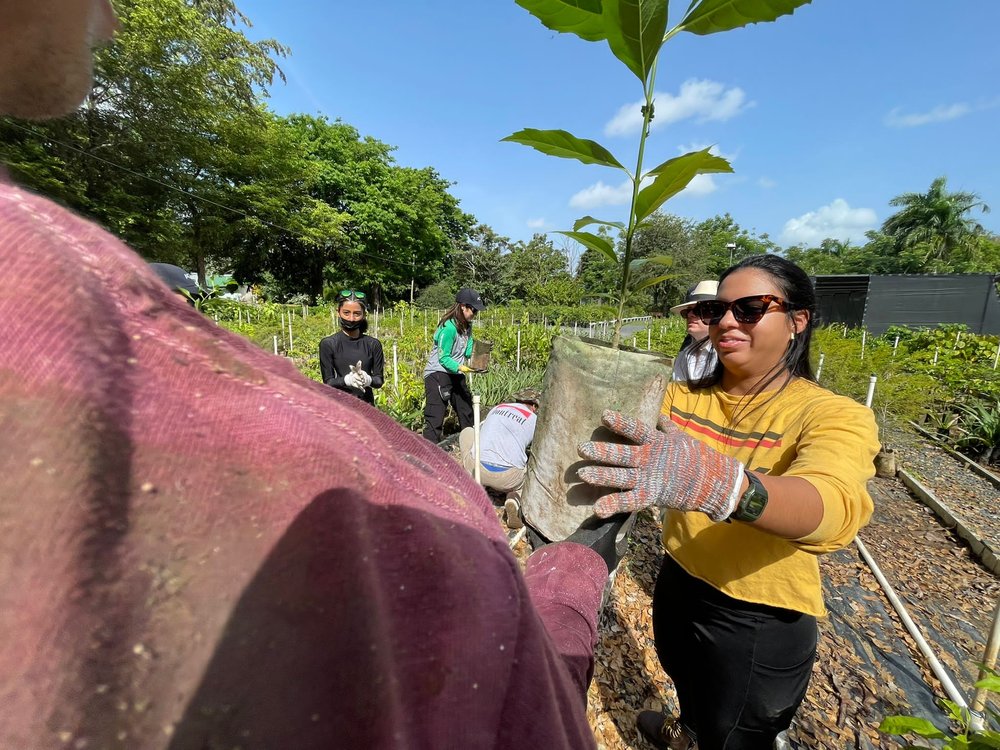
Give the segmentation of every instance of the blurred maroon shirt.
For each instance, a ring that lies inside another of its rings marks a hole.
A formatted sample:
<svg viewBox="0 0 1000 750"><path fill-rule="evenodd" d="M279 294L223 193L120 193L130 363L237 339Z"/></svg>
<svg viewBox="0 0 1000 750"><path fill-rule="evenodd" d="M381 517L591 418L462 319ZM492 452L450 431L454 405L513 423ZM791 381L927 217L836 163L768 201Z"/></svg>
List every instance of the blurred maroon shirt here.
<svg viewBox="0 0 1000 750"><path fill-rule="evenodd" d="M365 403L300 376L289 363L220 328L161 285L142 260L99 227L0 178L0 694L0 748L573 748L594 746L584 709L605 565L592 550L567 542L536 551L522 577L485 494L455 462Z"/></svg>

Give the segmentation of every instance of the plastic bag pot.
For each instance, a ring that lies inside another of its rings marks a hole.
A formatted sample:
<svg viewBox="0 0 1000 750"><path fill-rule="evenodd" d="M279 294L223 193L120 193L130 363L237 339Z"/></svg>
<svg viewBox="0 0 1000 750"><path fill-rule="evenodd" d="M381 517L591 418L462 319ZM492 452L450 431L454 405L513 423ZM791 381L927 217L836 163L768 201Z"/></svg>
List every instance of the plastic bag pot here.
<svg viewBox="0 0 1000 750"><path fill-rule="evenodd" d="M613 409L655 425L671 374L671 360L660 353L623 348L615 351L607 342L558 336L554 340L543 383L544 398L538 417L521 502L522 515L527 523L551 542L565 539L591 517L594 502L609 490L591 487L578 479L577 470L587 463L577 455L577 446L586 440L622 441L601 425L601 414L606 409Z"/></svg>
<svg viewBox="0 0 1000 750"><path fill-rule="evenodd" d="M472 356L469 363L469 367L475 371L480 372L486 372L489 368L493 342L478 339L474 339Z"/></svg>

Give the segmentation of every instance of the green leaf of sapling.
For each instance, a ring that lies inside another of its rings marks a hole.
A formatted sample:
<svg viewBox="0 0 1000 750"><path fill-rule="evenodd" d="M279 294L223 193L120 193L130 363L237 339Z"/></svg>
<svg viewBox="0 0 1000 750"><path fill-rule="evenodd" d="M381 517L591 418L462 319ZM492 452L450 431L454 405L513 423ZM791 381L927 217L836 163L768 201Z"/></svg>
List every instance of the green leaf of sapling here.
<svg viewBox="0 0 1000 750"><path fill-rule="evenodd" d="M923 737L938 739L948 739L946 735L939 730L928 720L916 717L906 716L891 716L884 718L879 727L879 731L893 735L916 734Z"/></svg>
<svg viewBox="0 0 1000 750"><path fill-rule="evenodd" d="M578 231L583 228L592 224L596 224L616 228L623 231L625 230L625 226L623 222L608 221L595 218L588 215L589 216L582 217L575 222L573 227L574 231Z"/></svg>
<svg viewBox="0 0 1000 750"><path fill-rule="evenodd" d="M811 0L699 0L695 0L676 29L700 35L705 35L743 27L750 24L774 21L781 16L791 14L798 8L811 2Z"/></svg>
<svg viewBox="0 0 1000 750"><path fill-rule="evenodd" d="M975 683L975 687L982 688L995 693L1000 693L1000 677L994 676L988 676Z"/></svg>
<svg viewBox="0 0 1000 750"><path fill-rule="evenodd" d="M726 159L711 154L708 148L699 151L691 152L667 161L650 171L657 178L639 193L636 203L636 222L641 221L654 212L667 200L683 190L697 174L732 172L732 167Z"/></svg>
<svg viewBox="0 0 1000 750"><path fill-rule="evenodd" d="M666 274L645 280L634 287L633 291L640 291L644 289L675 277L675 274Z"/></svg>
<svg viewBox="0 0 1000 750"><path fill-rule="evenodd" d="M614 250L613 244L610 239L589 232L569 231L559 231L558 233L568 237L578 242L586 247L602 253L606 257L613 262L617 264L620 260Z"/></svg>
<svg viewBox="0 0 1000 750"><path fill-rule="evenodd" d="M514 0L517 4L536 17L545 27L557 32L574 34L588 41L600 41L606 39L607 35L604 26L601 0Z"/></svg>
<svg viewBox="0 0 1000 750"><path fill-rule="evenodd" d="M650 256L636 259L630 262L630 272L637 270L648 264L658 265L664 267L671 267L673 264L673 257L665 255L659 255L657 256Z"/></svg>
<svg viewBox="0 0 1000 750"><path fill-rule="evenodd" d="M616 57L621 61L645 84L662 44L667 21L668 3L664 0L603 0L603 16L609 46Z"/></svg>
<svg viewBox="0 0 1000 750"><path fill-rule="evenodd" d="M576 137L564 130L545 130L526 128L500 140L517 143L531 147L545 154L565 158L575 159L587 164L595 164L616 168L628 172L607 149L594 141Z"/></svg>

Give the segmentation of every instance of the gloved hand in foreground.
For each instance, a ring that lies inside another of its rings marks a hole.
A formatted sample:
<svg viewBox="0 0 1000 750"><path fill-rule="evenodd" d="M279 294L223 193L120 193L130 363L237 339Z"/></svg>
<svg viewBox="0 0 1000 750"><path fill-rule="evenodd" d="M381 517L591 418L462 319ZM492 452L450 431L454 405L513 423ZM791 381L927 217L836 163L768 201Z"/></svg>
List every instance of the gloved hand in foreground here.
<svg viewBox="0 0 1000 750"><path fill-rule="evenodd" d="M669 417L661 415L658 422L658 430L640 421L607 409L602 416L602 423L612 431L636 443L632 445L587 441L578 447L579 456L605 465L583 467L578 472L580 478L588 484L627 490L606 495L595 503L594 512L598 517L607 517L619 512L630 512L654 505L686 511L702 511L715 521L725 520L736 508L744 469L739 462L718 452L684 433L671 423Z"/></svg>
<svg viewBox="0 0 1000 750"><path fill-rule="evenodd" d="M474 372L474 370L468 366L464 364L460 364L459 367L459 372L462 373L467 373Z"/></svg>
<svg viewBox="0 0 1000 750"><path fill-rule="evenodd" d="M356 373L357 378L359 382L359 387L364 389L370 386L372 382L371 376L365 371L363 369L359 369Z"/></svg>

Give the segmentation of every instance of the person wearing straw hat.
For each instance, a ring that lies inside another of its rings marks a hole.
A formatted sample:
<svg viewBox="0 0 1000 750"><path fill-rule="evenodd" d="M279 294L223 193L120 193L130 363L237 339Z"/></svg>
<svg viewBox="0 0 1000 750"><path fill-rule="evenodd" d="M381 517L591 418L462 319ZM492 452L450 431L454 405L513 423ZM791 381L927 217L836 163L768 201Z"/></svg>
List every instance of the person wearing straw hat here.
<svg viewBox="0 0 1000 750"><path fill-rule="evenodd" d="M693 314L694 308L699 301L715 299L719 283L714 280L704 280L689 289L684 302L670 308L670 312L675 312L685 319L687 324L687 334L675 359L671 380L685 382L699 380L713 372L718 361L717 355L708 336L710 327Z"/></svg>

